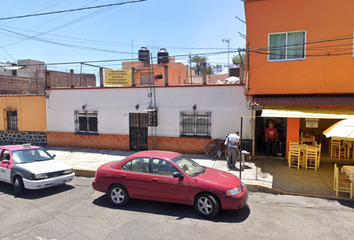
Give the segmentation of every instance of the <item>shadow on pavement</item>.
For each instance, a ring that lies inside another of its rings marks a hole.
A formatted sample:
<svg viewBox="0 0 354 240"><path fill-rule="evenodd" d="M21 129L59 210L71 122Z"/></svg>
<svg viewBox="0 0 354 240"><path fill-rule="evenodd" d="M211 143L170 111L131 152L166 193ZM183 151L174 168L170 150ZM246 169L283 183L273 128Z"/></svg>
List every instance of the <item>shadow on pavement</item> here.
<svg viewBox="0 0 354 240"><path fill-rule="evenodd" d="M127 205L120 208L112 206L108 201L106 195L102 195L102 196L94 200L92 203L98 206L108 208L115 209L119 211L128 211L139 212L171 216L177 217L177 221L178 220L186 218L190 218L215 222L226 222L239 223L244 221L250 216L250 210L247 204L244 208L234 211L222 211L215 217L211 219L204 218L198 215L195 211L193 206L177 204L161 202L150 201L131 199Z"/></svg>
<svg viewBox="0 0 354 240"><path fill-rule="evenodd" d="M43 189L34 190L30 190L26 189L22 195L18 198L33 200L46 197L64 192L65 192L75 188L74 187L66 184L64 185L55 186ZM0 182L0 188L2 193L14 196L13 185L8 183Z"/></svg>
<svg viewBox="0 0 354 240"><path fill-rule="evenodd" d="M337 202L344 206L354 209L354 200L340 200Z"/></svg>

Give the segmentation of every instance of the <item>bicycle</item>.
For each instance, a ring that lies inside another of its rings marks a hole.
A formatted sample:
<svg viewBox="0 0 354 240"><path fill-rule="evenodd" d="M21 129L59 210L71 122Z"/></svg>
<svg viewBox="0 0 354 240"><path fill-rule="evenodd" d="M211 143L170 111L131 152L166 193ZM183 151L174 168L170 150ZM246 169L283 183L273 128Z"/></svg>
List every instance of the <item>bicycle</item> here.
<svg viewBox="0 0 354 240"><path fill-rule="evenodd" d="M216 157L220 158L223 153L224 153L226 159L228 158L227 153L228 146L224 145L224 141L220 139L215 139L215 141L214 143L210 143L206 145L205 149L206 155L214 157Z"/></svg>

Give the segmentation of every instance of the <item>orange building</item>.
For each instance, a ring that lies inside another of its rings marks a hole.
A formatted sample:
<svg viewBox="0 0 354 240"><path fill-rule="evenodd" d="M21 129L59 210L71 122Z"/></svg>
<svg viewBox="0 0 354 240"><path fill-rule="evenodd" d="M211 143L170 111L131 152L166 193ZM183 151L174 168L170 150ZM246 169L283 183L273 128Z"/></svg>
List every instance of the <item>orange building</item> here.
<svg viewBox="0 0 354 240"><path fill-rule="evenodd" d="M316 135L316 140L327 146L327 141L321 132L335 122L349 115L353 115L354 97L354 63L353 42L354 16L351 12L354 8L354 1L350 0L335 1L325 0L246 0L244 5L247 25L246 78L246 88L245 93L251 100L255 117L262 115L267 118L255 121L255 136L254 141L256 146L260 146L263 139L264 129L270 120L274 121L284 128L282 152L287 153L286 148L289 140L298 141L302 132L304 134ZM280 109L286 111L276 111Z"/></svg>
<svg viewBox="0 0 354 240"><path fill-rule="evenodd" d="M149 67L146 63L140 61L126 62L122 62L122 69L129 69L133 67L135 68L135 80L137 85L150 85L151 77L156 75L161 74L165 77L165 66L169 67L168 68L168 85L183 85L188 83L188 72L189 68L182 63L176 63L174 57L171 57L169 63L165 63L155 64ZM165 85L165 79L157 79L154 85L161 86Z"/></svg>

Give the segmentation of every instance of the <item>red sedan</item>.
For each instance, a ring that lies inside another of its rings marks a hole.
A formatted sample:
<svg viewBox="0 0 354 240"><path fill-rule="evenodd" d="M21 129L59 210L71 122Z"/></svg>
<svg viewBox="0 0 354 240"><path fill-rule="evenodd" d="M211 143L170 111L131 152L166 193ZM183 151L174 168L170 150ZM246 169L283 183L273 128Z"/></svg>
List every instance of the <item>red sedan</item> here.
<svg viewBox="0 0 354 240"><path fill-rule="evenodd" d="M168 202L191 205L194 205L195 209L201 216L208 217L213 217L218 214L220 209L227 210L236 210L241 208L246 204L247 194L247 188L239 178L227 172L206 167L201 166L189 158L179 153L164 151L143 151L134 154L122 160L107 163L99 167L92 185L95 190L107 193L108 200L112 204L119 207L127 204L130 198Z"/></svg>

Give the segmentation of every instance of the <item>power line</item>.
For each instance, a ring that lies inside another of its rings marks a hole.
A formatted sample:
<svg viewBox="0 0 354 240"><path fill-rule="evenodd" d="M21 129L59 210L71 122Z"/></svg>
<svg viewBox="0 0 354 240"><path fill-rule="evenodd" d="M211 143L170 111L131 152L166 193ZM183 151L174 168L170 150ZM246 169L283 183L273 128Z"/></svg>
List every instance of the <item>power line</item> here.
<svg viewBox="0 0 354 240"><path fill-rule="evenodd" d="M62 10L50 12L41 13L24 15L17 16L7 17L0 18L0 21L5 20L23 18L34 17L48 15L63 13L70 12L80 11L94 9L109 7L117 6L122 5L136 3L147 1L148 0L133 0L135 1L131 1L116 3L112 4L100 5L96 6L79 8L73 9Z"/></svg>
<svg viewBox="0 0 354 240"><path fill-rule="evenodd" d="M111 50L98 48L81 46L77 45L62 43L57 42L40 38L36 37L31 37L35 40L39 41L53 44L67 47L79 49L96 51L105 52L116 53L127 54L131 54L131 52L124 52ZM25 37L29 37L29 36L24 34L15 32L10 30L5 29L0 27L0 31L1 30Z"/></svg>

